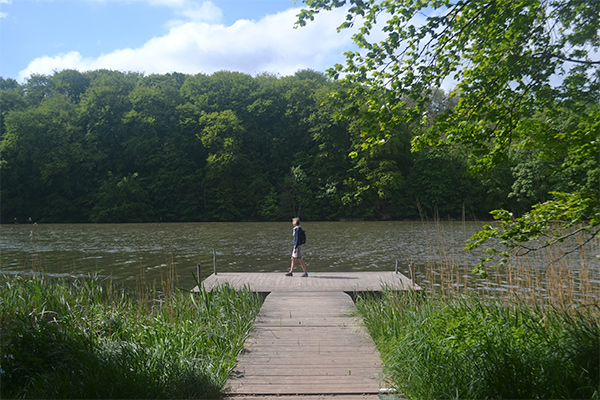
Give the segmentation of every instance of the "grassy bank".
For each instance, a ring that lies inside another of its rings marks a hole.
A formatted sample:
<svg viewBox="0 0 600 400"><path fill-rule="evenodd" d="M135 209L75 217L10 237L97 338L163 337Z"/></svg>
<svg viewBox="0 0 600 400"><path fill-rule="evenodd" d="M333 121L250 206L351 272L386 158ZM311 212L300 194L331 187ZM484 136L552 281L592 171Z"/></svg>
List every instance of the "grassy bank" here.
<svg viewBox="0 0 600 400"><path fill-rule="evenodd" d="M71 281L56 281L40 275L33 277L3 277L0 283L0 398L218 398L261 304L261 298L249 292L236 292L228 288L195 296L185 292L171 291L153 299L138 294L132 296L108 283L93 278Z"/></svg>
<svg viewBox="0 0 600 400"><path fill-rule="evenodd" d="M495 302L476 295L444 300L423 298L413 293L401 294L386 292L382 299L362 298L356 304L382 355L385 370L398 392L409 398L432 399L557 399L561 398L582 399L599 398L600 374L600 311L597 306L561 307L547 304L543 306L514 302Z"/></svg>

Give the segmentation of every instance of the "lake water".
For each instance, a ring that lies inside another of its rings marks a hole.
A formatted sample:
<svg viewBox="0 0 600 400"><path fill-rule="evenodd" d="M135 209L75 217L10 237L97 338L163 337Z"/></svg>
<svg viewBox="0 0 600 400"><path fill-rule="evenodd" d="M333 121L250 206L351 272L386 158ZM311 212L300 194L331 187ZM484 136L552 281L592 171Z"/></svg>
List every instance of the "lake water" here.
<svg viewBox="0 0 600 400"><path fill-rule="evenodd" d="M78 276L92 274L110 277L129 285L139 281L160 282L168 268L176 269L178 286L185 288L193 288L197 262L202 265L204 278L213 271L213 248L217 255L217 269L222 272L284 272L289 268L292 245L292 223L279 222L273 223L67 224L1 225L0 246L2 250L0 273L7 274L41 272L62 276ZM460 278L451 277L460 284L490 286L490 282L473 277L469 270L478 263L481 255L462 250L468 238L484 225L480 222L305 222L301 224L307 233L307 243L304 248L304 258L310 272L388 270L393 271L398 259L400 272L409 275L409 263L414 267L416 281L423 286L432 286L447 278L443 265L459 268ZM584 257L589 258L586 280L594 286L600 286L600 269L597 256L599 252L597 241ZM534 269L546 267L547 260L536 256L528 260L527 266ZM502 286L510 283L500 270L500 275L492 286ZM573 271L579 267L581 255L571 256Z"/></svg>

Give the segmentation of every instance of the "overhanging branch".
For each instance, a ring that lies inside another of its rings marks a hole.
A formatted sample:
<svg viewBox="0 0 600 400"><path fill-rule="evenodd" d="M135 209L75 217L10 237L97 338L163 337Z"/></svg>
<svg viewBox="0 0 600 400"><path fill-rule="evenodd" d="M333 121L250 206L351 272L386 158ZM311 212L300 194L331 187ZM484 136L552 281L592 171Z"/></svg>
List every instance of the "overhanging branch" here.
<svg viewBox="0 0 600 400"><path fill-rule="evenodd" d="M589 229L589 226L585 226L568 233L562 236L549 241L538 247L528 247L524 245L517 246L524 250L524 251L516 255L518 256L523 256L532 252L541 250L547 248L556 244L563 241L569 237L571 237L581 232ZM589 237L584 242L579 244L575 246L571 249L563 253L555 262L560 260L572 253L582 248L593 239L600 234L600 227L595 232L591 233Z"/></svg>
<svg viewBox="0 0 600 400"><path fill-rule="evenodd" d="M556 58L563 61L586 65L600 65L600 61L586 60L573 59L573 58L566 57L556 54L546 54L551 58Z"/></svg>

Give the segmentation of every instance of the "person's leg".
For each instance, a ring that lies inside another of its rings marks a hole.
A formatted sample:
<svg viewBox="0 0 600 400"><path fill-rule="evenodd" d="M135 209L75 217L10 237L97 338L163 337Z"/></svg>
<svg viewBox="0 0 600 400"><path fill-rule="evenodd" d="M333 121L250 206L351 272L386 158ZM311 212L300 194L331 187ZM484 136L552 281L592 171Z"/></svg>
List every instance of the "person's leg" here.
<svg viewBox="0 0 600 400"><path fill-rule="evenodd" d="M302 258L299 258L300 263L302 267L303 271L302 277L308 277L307 269L306 268L305 264Z"/></svg>
<svg viewBox="0 0 600 400"><path fill-rule="evenodd" d="M303 258L298 258L299 261L302 268L304 272L307 272L305 264L303 260Z"/></svg>
<svg viewBox="0 0 600 400"><path fill-rule="evenodd" d="M295 263L295 259L292 255L291 262L291 266L289 272L286 273L286 276L292 276L292 274L294 269Z"/></svg>

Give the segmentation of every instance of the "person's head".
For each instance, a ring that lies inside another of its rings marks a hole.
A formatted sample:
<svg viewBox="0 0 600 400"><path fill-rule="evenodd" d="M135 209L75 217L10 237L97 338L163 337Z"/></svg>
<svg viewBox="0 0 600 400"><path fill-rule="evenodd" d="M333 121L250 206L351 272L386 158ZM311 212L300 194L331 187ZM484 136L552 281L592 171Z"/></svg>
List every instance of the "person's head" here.
<svg viewBox="0 0 600 400"><path fill-rule="evenodd" d="M300 223L300 219L297 217L296 217L292 219L292 222L294 226L298 226Z"/></svg>

